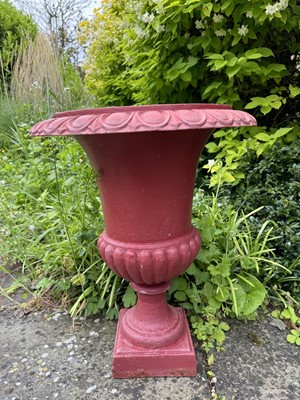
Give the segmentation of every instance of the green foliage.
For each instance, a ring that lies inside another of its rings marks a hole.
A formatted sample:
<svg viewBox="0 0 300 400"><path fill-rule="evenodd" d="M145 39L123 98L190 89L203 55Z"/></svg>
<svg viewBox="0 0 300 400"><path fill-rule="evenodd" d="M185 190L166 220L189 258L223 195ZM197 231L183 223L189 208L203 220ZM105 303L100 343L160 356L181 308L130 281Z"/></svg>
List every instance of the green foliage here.
<svg viewBox="0 0 300 400"><path fill-rule="evenodd" d="M279 289L290 292L296 299L300 300L300 259L299 255L300 241L299 231L300 227L299 195L300 167L299 161L300 157L300 138L298 137L289 145L280 145L279 143L274 146L257 162L255 154L249 152L243 160L241 165L245 178L239 185L233 188L228 188L227 197L236 209L241 209L248 213L254 208L264 206L259 212L252 216L249 222L253 230L258 231L261 224L269 218L275 221L274 233L277 238L274 242L274 253L277 260L288 268L292 273L288 273L282 269L275 269L269 278L269 285L274 285Z"/></svg>
<svg viewBox="0 0 300 400"><path fill-rule="evenodd" d="M294 0L288 2L282 1L281 10L274 13L270 12L267 1L262 2L231 1L218 0L213 3L205 1L190 1L178 2L170 0L129 2L115 0L106 4L102 12L98 11L93 21L85 24L86 34L89 33L90 50L87 65L87 80L91 85L95 84L95 63L101 72L96 77L102 79L101 87L104 92L98 93L100 97L113 103L113 91L131 96L132 101L140 103L197 102L201 99L209 102L228 103L240 108L249 103L251 98L258 99L255 107L260 107L267 103L265 107L277 110L283 102L288 107L293 107L288 100L289 95L282 86L283 81L286 87L288 82L294 88L296 80L296 58L299 48L296 37L299 32L298 22L300 13L300 8ZM115 72L101 62L101 47L96 47L99 31L108 45L115 39L115 43L109 47L109 57L118 57L125 62L122 69ZM109 17L114 20L120 18L120 7L124 23L117 26L104 23ZM128 86L123 85L125 79Z"/></svg>
<svg viewBox="0 0 300 400"><path fill-rule="evenodd" d="M8 0L1 0L0 4L0 66L1 82L0 89L3 89L3 81L9 81L10 73L18 52L27 39L36 37L37 31L37 27L31 18L15 8Z"/></svg>
<svg viewBox="0 0 300 400"><path fill-rule="evenodd" d="M124 292L120 279L116 277L100 259L96 244L98 235L103 229L103 219L100 202L94 175L80 146L70 139L67 143L59 139L33 139L28 136L29 125L15 126L14 131L8 132L0 131L0 138L5 145L0 158L1 189L0 196L0 217L2 224L0 231L1 254L11 260L18 261L29 281L34 295L39 296L49 293L65 305L73 315L80 313L93 314L103 310L111 319L117 317L117 306L120 302Z"/></svg>
<svg viewBox="0 0 300 400"><path fill-rule="evenodd" d="M246 156L250 153L257 164L257 158L263 154L265 158L267 152L277 143L280 144L285 143L288 147L295 140L300 132L297 126L294 123L292 127L286 128L271 128L267 133L266 128L260 127L254 127L234 129L218 130L214 135L214 140L206 145L208 156L214 155L215 158L209 160L203 167L209 171L212 175L210 179L210 185L211 187L225 183L229 183L234 186L240 183L243 184L242 180L245 178L245 172L243 166L249 157ZM254 153L256 157L253 157Z"/></svg>
<svg viewBox="0 0 300 400"><path fill-rule="evenodd" d="M203 343L203 347L206 351L214 347L220 349L225 338L225 332L229 329L228 325L220 321L222 316L246 319L254 319L257 310L263 303L268 292L262 282L277 269L283 268L280 264L269 258L274 251L269 245L274 239L272 222L267 220L260 227L259 232L255 234L250 228L249 220L259 209L241 217L229 204L222 204L220 198L213 197L211 206L205 199L203 192L197 191L194 200L194 223L199 229L202 235L202 248L193 264L189 267L185 274L173 280L169 295L181 306L189 310L194 333Z"/></svg>
<svg viewBox="0 0 300 400"><path fill-rule="evenodd" d="M93 20L84 22L82 39L88 46L88 57L85 64L87 84L103 105L123 105L135 103L198 103L202 101L229 104L238 109L249 109L258 120L259 128L234 129L216 132L207 149L210 158L215 158L213 168L206 166L212 174L211 187L224 183L237 184L245 177L239 163L249 151L254 150L258 158L266 153L276 142L290 143L299 133L299 111L300 90L298 81L300 44L299 31L300 5L294 0L279 0L272 6L268 0L260 1L217 0L213 2L188 0L182 1L165 0L131 1L114 0L105 2L104 8L96 12Z"/></svg>
<svg viewBox="0 0 300 400"><path fill-rule="evenodd" d="M290 305L287 305L286 308L281 311L277 309L272 312L272 317L287 321L291 328L290 332L287 336L287 341L292 344L296 344L296 345L300 346L300 319L297 315L294 308Z"/></svg>

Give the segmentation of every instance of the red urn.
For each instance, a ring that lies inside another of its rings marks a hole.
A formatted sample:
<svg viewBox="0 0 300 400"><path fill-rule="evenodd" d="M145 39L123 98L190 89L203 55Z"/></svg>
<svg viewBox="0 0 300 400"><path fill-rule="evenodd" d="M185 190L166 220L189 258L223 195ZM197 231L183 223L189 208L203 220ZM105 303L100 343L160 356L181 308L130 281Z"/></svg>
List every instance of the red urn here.
<svg viewBox="0 0 300 400"><path fill-rule="evenodd" d="M58 113L50 119L37 124L31 130L32 136L73 135L85 150L98 177L98 183L103 209L106 229L99 237L98 246L101 256L112 270L121 277L129 281L138 294L138 302L134 307L120 311L113 358L113 377L120 378L155 376L192 376L197 373L195 354L184 309L171 307L166 301L165 293L170 285L170 281L188 268L201 247L200 235L191 224L192 201L196 169L200 154L214 128L256 125L255 118L242 111L235 111L224 105L194 104L99 108Z"/></svg>

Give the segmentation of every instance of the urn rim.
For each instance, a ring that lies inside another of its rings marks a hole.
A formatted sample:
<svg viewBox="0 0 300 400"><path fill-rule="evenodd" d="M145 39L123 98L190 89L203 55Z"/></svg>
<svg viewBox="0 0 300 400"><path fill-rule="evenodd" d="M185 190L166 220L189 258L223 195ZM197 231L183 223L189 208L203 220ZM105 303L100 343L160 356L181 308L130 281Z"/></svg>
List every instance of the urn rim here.
<svg viewBox="0 0 300 400"><path fill-rule="evenodd" d="M247 126L256 125L256 121L254 117L246 112L232 109L231 106L222 104L201 104L189 103L187 104L166 104L131 106L109 107L78 110L73 110L54 114L52 118L38 123L30 130L31 136L75 136L92 135L146 132L151 132L156 133L166 131L172 132L177 131L206 130L211 131L218 128Z"/></svg>

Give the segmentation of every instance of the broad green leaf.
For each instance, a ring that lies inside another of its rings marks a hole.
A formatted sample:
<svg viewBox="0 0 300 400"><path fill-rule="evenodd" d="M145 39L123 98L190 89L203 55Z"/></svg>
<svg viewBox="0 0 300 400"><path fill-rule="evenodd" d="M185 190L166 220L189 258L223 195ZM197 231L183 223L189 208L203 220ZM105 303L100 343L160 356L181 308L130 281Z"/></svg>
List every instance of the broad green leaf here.
<svg viewBox="0 0 300 400"><path fill-rule="evenodd" d="M219 302L223 302L228 300L229 296L230 293L228 288L226 287L219 287L218 289L218 293L214 296Z"/></svg>
<svg viewBox="0 0 300 400"><path fill-rule="evenodd" d="M222 83L217 81L215 81L211 83L205 90L203 94L203 96L204 96L209 93L213 90L218 88L220 87Z"/></svg>
<svg viewBox="0 0 300 400"><path fill-rule="evenodd" d="M272 108L271 106L262 106L261 109L261 111L264 115L270 112Z"/></svg>
<svg viewBox="0 0 300 400"><path fill-rule="evenodd" d="M257 310L258 307L262 304L264 300L266 295L266 291L258 290L253 290L246 294L246 299L244 307L242 311L243 315L248 315L252 313Z"/></svg>
<svg viewBox="0 0 300 400"><path fill-rule="evenodd" d="M285 135L293 129L292 127L288 128L281 128L276 131L274 135L277 138L281 137Z"/></svg>
<svg viewBox="0 0 300 400"><path fill-rule="evenodd" d="M186 293L183 291L177 291L174 293L174 297L179 301L185 301L186 299Z"/></svg>
<svg viewBox="0 0 300 400"><path fill-rule="evenodd" d="M227 171L222 175L223 180L226 182L231 183L235 181L235 180L234 176Z"/></svg>
<svg viewBox="0 0 300 400"><path fill-rule="evenodd" d="M273 56L274 58L274 54L273 51L269 48L263 47L259 47L261 48L254 49L258 52L264 57L268 57Z"/></svg>
<svg viewBox="0 0 300 400"><path fill-rule="evenodd" d="M188 82L190 82L192 79L192 75L191 70L190 72L189 70L185 72L180 75L180 77L183 81Z"/></svg>
<svg viewBox="0 0 300 400"><path fill-rule="evenodd" d="M267 148L266 144L264 143L262 143L258 145L256 149L256 154L258 158L261 154L263 154Z"/></svg>
<svg viewBox="0 0 300 400"><path fill-rule="evenodd" d="M193 276L194 276L195 280L197 285L201 283L205 282L205 273L202 271L193 263L186 271L187 274Z"/></svg>
<svg viewBox="0 0 300 400"><path fill-rule="evenodd" d="M253 61L248 61L242 65L242 70L243 68L244 73L250 74L252 72L259 72L260 70L260 69L257 63Z"/></svg>
<svg viewBox="0 0 300 400"><path fill-rule="evenodd" d="M211 53L213 54L208 54L206 58L212 60L224 60L224 58L221 54Z"/></svg>
<svg viewBox="0 0 300 400"><path fill-rule="evenodd" d="M241 67L241 65L237 64L236 65L229 67L226 68L226 73L229 78L230 79L240 71Z"/></svg>
<svg viewBox="0 0 300 400"><path fill-rule="evenodd" d="M285 65L281 64L270 64L268 68L271 70L273 70L277 72L280 72L286 70L286 69Z"/></svg>
<svg viewBox="0 0 300 400"><path fill-rule="evenodd" d="M252 50L250 50L246 52L245 55L248 59L257 59L262 57L263 56L259 53L254 52L254 54Z"/></svg>
<svg viewBox="0 0 300 400"><path fill-rule="evenodd" d="M218 70L224 67L227 63L227 61L225 60L216 60L214 63L214 69L217 70Z"/></svg>
<svg viewBox="0 0 300 400"><path fill-rule="evenodd" d="M168 71L166 75L167 79L171 80L171 81L176 79L180 75L180 71L178 70L172 69Z"/></svg>
<svg viewBox="0 0 300 400"><path fill-rule="evenodd" d="M295 87L291 85L289 85L290 94L292 98L294 98L300 94L300 87Z"/></svg>
<svg viewBox="0 0 300 400"><path fill-rule="evenodd" d="M218 145L216 143L212 142L211 142L207 144L206 147L209 153L214 153L218 151L219 149Z"/></svg>
<svg viewBox="0 0 300 400"><path fill-rule="evenodd" d="M234 286L235 290L235 294L237 305L237 315L241 314L242 309L243 310L246 299L246 293L243 288L239 285L238 284ZM235 313L234 307L233 310Z"/></svg>
<svg viewBox="0 0 300 400"><path fill-rule="evenodd" d="M189 56L191 57L188 57L187 63L186 63L188 67L192 67L192 66L196 65L199 59L195 57Z"/></svg>
<svg viewBox="0 0 300 400"><path fill-rule="evenodd" d="M246 51L245 56L248 58L252 58L252 59L256 58L265 57L274 56L274 55L271 49L264 47L260 48L257 48Z"/></svg>
<svg viewBox="0 0 300 400"><path fill-rule="evenodd" d="M271 136L263 132L256 134L255 137L256 138L259 140L266 142L270 141L272 138Z"/></svg>
<svg viewBox="0 0 300 400"><path fill-rule="evenodd" d="M209 17L213 8L213 4L211 3L206 3L202 6L202 10L201 11L203 16L205 17Z"/></svg>

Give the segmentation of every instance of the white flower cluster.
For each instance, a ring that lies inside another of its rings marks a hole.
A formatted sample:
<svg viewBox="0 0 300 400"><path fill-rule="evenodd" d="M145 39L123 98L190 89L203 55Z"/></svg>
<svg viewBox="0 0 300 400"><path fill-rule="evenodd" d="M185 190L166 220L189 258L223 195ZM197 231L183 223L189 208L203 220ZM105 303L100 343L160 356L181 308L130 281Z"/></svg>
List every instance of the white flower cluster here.
<svg viewBox="0 0 300 400"><path fill-rule="evenodd" d="M247 25L243 25L239 28L238 29L238 34L241 36L246 36L248 34L249 30Z"/></svg>
<svg viewBox="0 0 300 400"><path fill-rule="evenodd" d="M162 14L166 11L165 10L164 6L160 5L156 7L155 10L157 14Z"/></svg>
<svg viewBox="0 0 300 400"><path fill-rule="evenodd" d="M32 83L30 91L33 89L42 89L42 87L40 83L36 81L32 81L34 82Z"/></svg>
<svg viewBox="0 0 300 400"><path fill-rule="evenodd" d="M220 29L220 30L215 31L215 35L219 37L226 36L226 31L224 29Z"/></svg>
<svg viewBox="0 0 300 400"><path fill-rule="evenodd" d="M149 12L144 13L142 16L141 14L140 20L147 24L152 22L155 17L153 13L149 14Z"/></svg>
<svg viewBox="0 0 300 400"><path fill-rule="evenodd" d="M140 28L142 27L136 26L134 29L134 31L137 37L141 37L140 38L144 36L145 32L144 33L144 29Z"/></svg>
<svg viewBox="0 0 300 400"><path fill-rule="evenodd" d="M204 29L204 25L202 21L198 20L197 21L196 19L195 24L196 29Z"/></svg>
<svg viewBox="0 0 300 400"><path fill-rule="evenodd" d="M218 23L223 22L221 21L225 18L224 17L223 15L214 13L213 17L213 21L216 23Z"/></svg>
<svg viewBox="0 0 300 400"><path fill-rule="evenodd" d="M253 18L253 12L251 11L247 11L246 16L246 17L251 18Z"/></svg>
<svg viewBox="0 0 300 400"><path fill-rule="evenodd" d="M279 0L281 1L277 2L274 4L273 5L271 4L266 5L265 9L265 13L268 15L274 15L276 12L285 10L288 6L289 4L289 0Z"/></svg>

